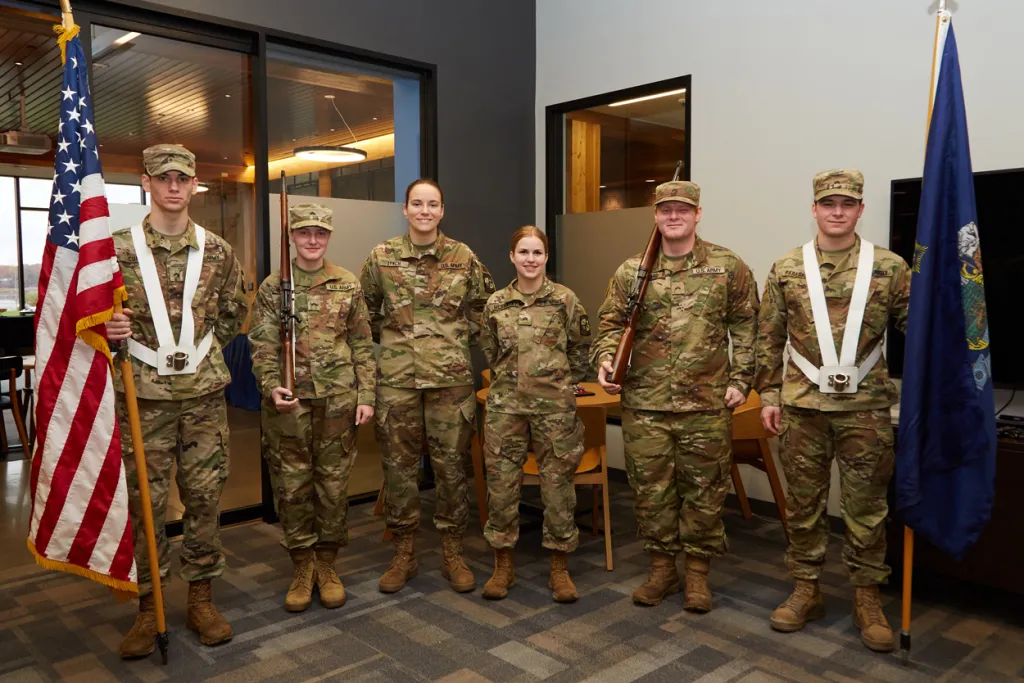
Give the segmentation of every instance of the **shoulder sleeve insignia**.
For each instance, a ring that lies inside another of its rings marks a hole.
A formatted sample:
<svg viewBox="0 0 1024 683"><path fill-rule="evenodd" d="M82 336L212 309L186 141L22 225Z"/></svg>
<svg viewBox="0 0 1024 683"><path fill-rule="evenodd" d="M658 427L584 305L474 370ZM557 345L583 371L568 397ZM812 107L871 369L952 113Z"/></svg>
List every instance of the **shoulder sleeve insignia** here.
<svg viewBox="0 0 1024 683"><path fill-rule="evenodd" d="M588 316L584 313L580 318L579 327L581 336L591 336L591 328Z"/></svg>
<svg viewBox="0 0 1024 683"><path fill-rule="evenodd" d="M483 279L485 291L488 294L493 294L496 290L495 284L489 273L485 271L483 275Z"/></svg>

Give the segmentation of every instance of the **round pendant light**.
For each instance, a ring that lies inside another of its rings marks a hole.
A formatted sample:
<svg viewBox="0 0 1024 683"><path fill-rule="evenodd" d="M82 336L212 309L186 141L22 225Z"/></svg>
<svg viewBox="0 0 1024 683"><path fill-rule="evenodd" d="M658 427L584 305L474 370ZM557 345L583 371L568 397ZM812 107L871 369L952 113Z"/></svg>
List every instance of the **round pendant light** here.
<svg viewBox="0 0 1024 683"><path fill-rule="evenodd" d="M299 158L313 161L342 163L364 161L367 157L367 152L353 147L322 145L297 147L292 153Z"/></svg>

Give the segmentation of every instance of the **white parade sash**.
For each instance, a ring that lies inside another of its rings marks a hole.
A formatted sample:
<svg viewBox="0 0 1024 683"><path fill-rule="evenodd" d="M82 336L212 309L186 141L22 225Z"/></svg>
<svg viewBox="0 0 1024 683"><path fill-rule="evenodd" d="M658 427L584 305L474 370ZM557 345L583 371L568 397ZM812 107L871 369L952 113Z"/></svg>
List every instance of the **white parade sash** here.
<svg viewBox="0 0 1024 683"><path fill-rule="evenodd" d="M212 346L213 330L207 333L197 347L194 342L195 330L192 306L202 269L206 231L200 226L194 225L199 249L190 248L187 259L183 293L180 338L175 342L162 288L152 252L146 241L142 224L131 227L132 239L158 342L158 348L154 350L129 337L128 344L129 353L140 361L157 369L160 376L194 374Z"/></svg>
<svg viewBox="0 0 1024 683"><path fill-rule="evenodd" d="M796 367L824 393L856 393L859 380L871 370L882 354L882 342L878 343L860 366L856 366L856 356L869 292L874 260L874 245L862 237L858 260L857 271L840 352L837 357L820 271L813 240L803 246L803 266L823 366L816 367L794 349L787 339L787 350Z"/></svg>

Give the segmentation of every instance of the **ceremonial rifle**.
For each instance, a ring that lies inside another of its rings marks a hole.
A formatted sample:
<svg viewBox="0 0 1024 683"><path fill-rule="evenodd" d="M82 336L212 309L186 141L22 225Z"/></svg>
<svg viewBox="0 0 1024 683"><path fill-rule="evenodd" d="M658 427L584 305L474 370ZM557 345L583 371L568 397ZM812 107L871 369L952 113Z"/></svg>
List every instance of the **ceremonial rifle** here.
<svg viewBox="0 0 1024 683"><path fill-rule="evenodd" d="M621 385L625 378L635 338L636 326L640 311L640 304L645 295L651 272L659 254L662 236L656 224L638 267L635 280L627 299L625 316L626 324L612 361L612 372L609 379L611 383ZM681 159L677 164L672 181L678 181L682 166Z"/></svg>
<svg viewBox="0 0 1024 683"><path fill-rule="evenodd" d="M295 328L294 297L291 267L289 234L290 230L285 171L281 171L281 190L280 195L281 223L280 267L279 271L281 296L279 317L282 354L281 368L282 374L281 386L287 390L288 394L284 400L292 400L294 396L294 348Z"/></svg>

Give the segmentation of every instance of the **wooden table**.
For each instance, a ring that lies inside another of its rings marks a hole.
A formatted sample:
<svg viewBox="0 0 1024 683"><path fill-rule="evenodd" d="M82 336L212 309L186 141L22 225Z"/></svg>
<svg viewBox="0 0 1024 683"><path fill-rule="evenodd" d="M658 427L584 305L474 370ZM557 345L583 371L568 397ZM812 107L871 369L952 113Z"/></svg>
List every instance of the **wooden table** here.
<svg viewBox="0 0 1024 683"><path fill-rule="evenodd" d="M478 502L478 510L482 521L488 518L487 501L486 472L484 461L484 437L485 427L482 423L474 440L472 455L476 493ZM582 382L581 386L595 395L576 397L578 411L598 410L603 414L599 421L603 424L606 420L607 408L620 405L620 395L607 394L597 382ZM606 432L602 430L595 434L585 432L585 447L604 446L606 441ZM476 392L477 403L485 406L489 390L488 386ZM486 411L483 418L486 420Z"/></svg>

